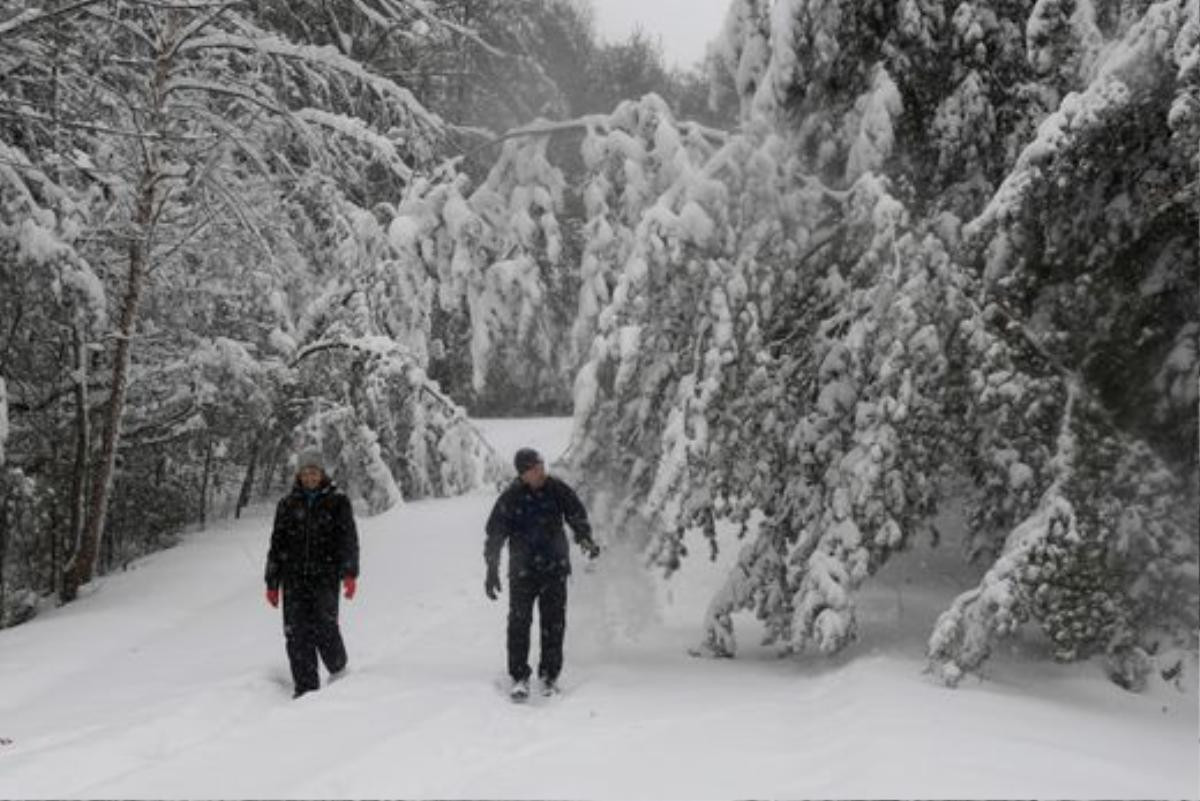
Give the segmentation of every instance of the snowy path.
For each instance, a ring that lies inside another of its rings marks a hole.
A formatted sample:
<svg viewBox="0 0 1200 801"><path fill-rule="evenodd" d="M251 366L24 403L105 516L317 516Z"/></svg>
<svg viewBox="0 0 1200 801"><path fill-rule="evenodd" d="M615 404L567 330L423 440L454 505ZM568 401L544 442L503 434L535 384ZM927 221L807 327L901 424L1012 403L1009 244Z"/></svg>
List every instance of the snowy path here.
<svg viewBox="0 0 1200 801"><path fill-rule="evenodd" d="M364 565L359 597L342 608L352 668L348 677L296 702L291 701L278 615L261 600L261 567L270 512L219 525L102 582L85 600L0 634L0 797L425 797L466 798L997 797L1197 797L1200 774L1196 698L1160 688L1138 697L1115 690L1094 668L1053 666L1009 651L997 658L988 681L947 692L920 675L922 638L933 615L954 589L927 599L905 590L902 564L880 576L863 602L864 641L834 662L773 660L751 648L737 661L692 660L685 652L719 568L697 557L666 590L638 579L630 559L611 549L595 573L578 572L572 582L564 697L515 707L501 693L505 604L482 597L481 525L494 496L483 492L465 498L414 503L360 523ZM525 438L553 457L565 442L568 422L491 422L486 429L503 454Z"/></svg>

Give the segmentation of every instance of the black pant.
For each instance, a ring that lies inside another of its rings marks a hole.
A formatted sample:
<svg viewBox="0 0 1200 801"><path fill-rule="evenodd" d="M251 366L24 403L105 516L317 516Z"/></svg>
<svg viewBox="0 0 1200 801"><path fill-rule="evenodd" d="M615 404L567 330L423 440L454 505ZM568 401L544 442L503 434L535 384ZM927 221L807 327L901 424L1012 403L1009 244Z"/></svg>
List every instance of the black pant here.
<svg viewBox="0 0 1200 801"><path fill-rule="evenodd" d="M566 621L567 579L565 575L534 573L509 577L510 589L510 605L507 634L509 676L516 680L529 678L531 671L528 661L533 607L537 601L540 628L540 655L538 673L541 678L556 679L561 670L563 661L563 643Z"/></svg>
<svg viewBox="0 0 1200 801"><path fill-rule="evenodd" d="M344 668L347 662L347 655L338 625L339 582L336 576L315 576L285 581L283 589L283 615L287 652L296 692L300 693L318 689L320 685L317 664L317 655L332 674Z"/></svg>

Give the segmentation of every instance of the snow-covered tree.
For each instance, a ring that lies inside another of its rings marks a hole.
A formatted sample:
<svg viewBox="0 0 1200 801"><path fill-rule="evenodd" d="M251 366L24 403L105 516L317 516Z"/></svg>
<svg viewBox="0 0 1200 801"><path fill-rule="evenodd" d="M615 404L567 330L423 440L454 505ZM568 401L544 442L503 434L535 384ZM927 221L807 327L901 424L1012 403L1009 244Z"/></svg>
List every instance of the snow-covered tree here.
<svg viewBox="0 0 1200 801"><path fill-rule="evenodd" d="M694 530L719 547L717 520L733 520L750 540L706 615L704 643L711 654L733 654L732 612L753 608L781 649L835 652L856 637L854 590L929 520L946 493L966 491L971 511L967 558L994 561L982 584L948 611L931 639L931 662L946 681L979 667L993 638L1028 620L1041 624L1066 660L1105 653L1115 681L1136 687L1162 637L1195 647L1196 496L1195 311L1196 282L1195 147L1182 145L1194 121L1195 9L1182 2L1156 2L1129 19L1086 4L960 4L951 14L939 3L849 4L798 1L733 4L718 51L743 98L743 130L684 179L646 204L623 251L609 303L596 315L598 335L576 386L575 467L616 484L623 501L616 530L635 532L654 563L675 569Z"/></svg>
<svg viewBox="0 0 1200 801"><path fill-rule="evenodd" d="M91 427L89 402L91 347L106 316L107 295L92 265L81 253L86 233L86 201L61 174L75 166L53 162L44 168L34 161L54 132L34 122L29 125L25 147L0 141L0 287L0 317L5 321L0 334L0 379L13 382L5 403L7 459L11 466L0 466L5 530L0 548L13 554L0 570L11 573L0 582L18 589L18 600L5 609L6 600L0 597L0 620L22 618L30 613L26 567L32 564L54 571L61 567L61 528L76 536L84 522L86 463ZM68 513L70 520L59 522L46 513L57 483L61 490L57 508ZM64 460L54 468L27 470L28 465L53 464L61 451ZM87 160L76 150L75 157Z"/></svg>
<svg viewBox="0 0 1200 801"><path fill-rule="evenodd" d="M77 521L68 526L51 516L51 575L61 571L61 544L77 551L62 594L68 598L93 570L144 552L235 491L243 504L254 495L256 478L272 481L283 451L305 424L293 393L304 384L291 363L300 348L331 335L321 326L308 326L291 310L349 287L370 300L354 337L385 337L421 369L429 346L428 278L398 262L371 209L399 194L442 143L447 127L405 87L310 33L321 7L108 2L55 7L0 6L2 67L0 250L25 272L4 272L6 375L21 379L9 452L19 466L42 463L34 496L47 498L76 476ZM392 483L414 482L434 492L462 490L479 477L487 458L444 410L420 428L447 452L405 466ZM404 47L407 35L394 24L443 24L424 4L388 3L386 15L361 3L345 18L382 41L384 54ZM359 360L343 359L322 390L332 404ZM377 435L364 412L356 412L357 448L366 454ZM74 473L65 446L58 431L78 430ZM438 388L421 378L410 395L428 399ZM68 426L64 400L74 401L76 425ZM387 414L399 414L413 402L401 396ZM102 419L92 395L105 397ZM69 377L76 392L59 389Z"/></svg>
<svg viewBox="0 0 1200 801"><path fill-rule="evenodd" d="M570 351L562 345L569 323L567 298L574 297L577 279L564 261L564 233L558 219L563 205L564 175L545 157L549 137L535 134L509 138L485 180L472 190L467 176L457 173L438 183L416 183L400 204L389 231L393 245L407 264L420 265L436 276L438 305L445 316L464 312L469 331L471 386L478 406L488 407L488 398L517 394L529 408L560 403L566 393L565 378Z"/></svg>
<svg viewBox="0 0 1200 801"><path fill-rule="evenodd" d="M186 254L189 242L202 229L230 220L254 224L239 195L259 181L272 180L277 170L265 145L282 144L274 130L289 125L314 142L344 138L369 149L385 168L403 177L409 169L386 139L370 133L340 113L352 94L378 122L408 126L418 140L436 129L438 122L409 93L333 51L293 43L258 28L232 10L115 3L113 9L83 9L90 22L111 31L110 48L138 54L142 59L120 60L94 75L88 89L99 96L115 122L136 135L113 143L105 164L116 176L113 187L119 211L114 220L128 240L128 267L124 275L107 415L91 492L87 529L68 568L64 596L72 598L76 587L90 578L98 555L127 398L132 342L147 282L163 262ZM285 166L305 166L328 156L311 146L298 156L279 158ZM324 108L290 108L295 99L324 103ZM197 222L195 215L197 205L208 213Z"/></svg>
<svg viewBox="0 0 1200 801"><path fill-rule="evenodd" d="M1181 4L1161 3L1152 6L1096 66L1096 76L1084 92L1067 95L1058 111L1046 119L991 202L967 228L968 246L980 253L986 292L1005 327L1022 320L1034 359L1052 372L1062 433L1054 447L1027 424L1031 418L1053 419L1021 373L1030 374L1022 359L1001 368L991 381L1021 404L1036 403L1003 424L1005 431L990 452L1012 454L1013 466L1055 478L1034 504L1013 504L997 491L986 493L990 522L1014 526L992 528L999 557L978 590L961 597L939 625L930 646L934 665L949 681L980 663L994 634L1006 632L1026 618L1039 620L1065 660L1106 651L1113 679L1125 686L1140 686L1150 665L1148 657L1162 641L1193 639L1195 566L1197 556L1196 405L1183 396L1164 397L1169 385L1155 376L1193 369L1186 356L1194 346L1195 305L1184 298L1198 292L1195 209L1185 210L1195 146L1179 147L1166 114L1181 87L1172 85L1195 17ZM1048 208L1074 209L1074 213L1045 215ZM1012 402L992 403L995 414Z"/></svg>

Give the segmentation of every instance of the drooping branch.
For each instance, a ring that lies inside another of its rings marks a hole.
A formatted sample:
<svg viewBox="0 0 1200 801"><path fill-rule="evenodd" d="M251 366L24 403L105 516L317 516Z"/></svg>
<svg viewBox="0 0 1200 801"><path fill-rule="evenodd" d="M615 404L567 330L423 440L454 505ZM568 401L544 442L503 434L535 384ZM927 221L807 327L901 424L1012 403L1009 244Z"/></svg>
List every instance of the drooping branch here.
<svg viewBox="0 0 1200 801"><path fill-rule="evenodd" d="M460 406L439 390L426 379L417 386L419 390L445 409L458 422L466 426L493 456L500 458L491 444L475 425L463 414ZM323 340L311 344L301 349L294 359L289 364L294 368L307 358L326 351L342 349L352 350L361 355L375 355L381 352L353 341L345 340ZM406 364L419 367L411 356L395 350L392 355L399 356Z"/></svg>
<svg viewBox="0 0 1200 801"><path fill-rule="evenodd" d="M612 126L610 115L602 114L590 114L563 121L545 121L519 127L495 136L483 144L465 153L455 157L455 161L468 158L511 139L528 137L549 136L580 130L609 130ZM702 136L718 144L724 144L730 136L728 132L702 125L698 123L685 121L678 124L681 128L694 130Z"/></svg>

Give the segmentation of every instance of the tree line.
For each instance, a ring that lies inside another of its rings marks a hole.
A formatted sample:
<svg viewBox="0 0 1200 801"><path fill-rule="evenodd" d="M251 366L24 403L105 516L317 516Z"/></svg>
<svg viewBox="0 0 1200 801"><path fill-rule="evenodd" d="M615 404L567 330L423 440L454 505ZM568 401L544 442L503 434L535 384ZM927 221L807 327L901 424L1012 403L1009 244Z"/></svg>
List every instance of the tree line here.
<svg viewBox="0 0 1200 801"><path fill-rule="evenodd" d="M929 670L950 685L981 669L998 638L1033 624L1063 661L1101 656L1113 681L1137 689L1156 673L1178 679L1182 653L1196 654L1200 536L1198 246L1200 11L1182 0L832 2L735 0L701 72L670 74L643 33L615 46L595 43L582 5L566 2L282 4L148 3L66 3L1 16L3 90L0 235L6 261L1 373L8 402L4 568L34 553L40 590L56 583L79 541L143 551L203 515L209 495L249 500L279 480L289 444L319 442L369 509L476 485L498 467L461 412L575 411L569 469L586 478L610 527L669 575L696 550L738 549L734 567L704 614L701 653L735 655L734 612L752 611L781 653L836 653L858 638L856 592L893 554L937 533L932 520L951 502L966 508L964 562L975 565L979 583L955 599L929 632Z"/></svg>
<svg viewBox="0 0 1200 801"><path fill-rule="evenodd" d="M92 577L169 543L186 527L246 505L286 484L288 455L301 446L319 446L369 512L403 499L460 492L494 475L500 463L466 420L466 410L512 411L518 396L498 379L472 384L468 296L393 245L389 232L405 194L420 186L483 175L497 134L538 118L561 118L606 106L613 92L659 91L693 105L700 77L666 70L658 47L642 32L616 44L598 42L586 3L551 0L300 2L108 0L0 3L0 537L0 626L27 619L44 595L70 601ZM563 408L569 384L554 375L540 391L547 407Z"/></svg>

